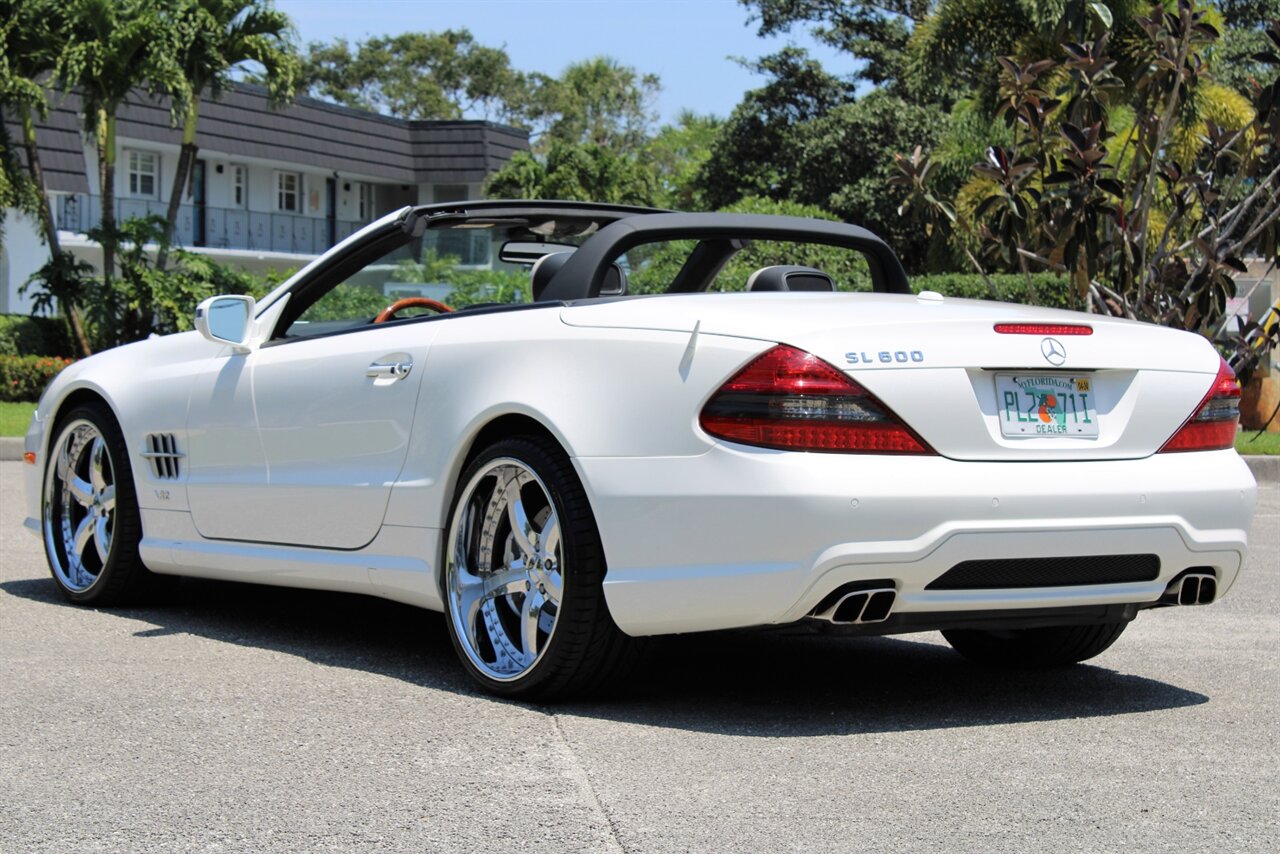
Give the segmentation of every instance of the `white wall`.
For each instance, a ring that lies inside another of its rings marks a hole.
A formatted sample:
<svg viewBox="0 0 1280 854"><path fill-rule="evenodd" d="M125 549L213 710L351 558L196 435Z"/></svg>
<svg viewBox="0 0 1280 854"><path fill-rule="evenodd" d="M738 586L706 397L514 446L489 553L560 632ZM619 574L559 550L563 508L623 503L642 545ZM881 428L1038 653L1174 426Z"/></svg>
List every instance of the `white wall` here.
<svg viewBox="0 0 1280 854"><path fill-rule="evenodd" d="M49 257L47 248L42 241L39 227L35 221L16 210L8 209L5 216L3 244L0 248L0 255L4 256L0 262L0 313L29 314L34 306L30 295L21 296L17 293L29 276L46 263Z"/></svg>

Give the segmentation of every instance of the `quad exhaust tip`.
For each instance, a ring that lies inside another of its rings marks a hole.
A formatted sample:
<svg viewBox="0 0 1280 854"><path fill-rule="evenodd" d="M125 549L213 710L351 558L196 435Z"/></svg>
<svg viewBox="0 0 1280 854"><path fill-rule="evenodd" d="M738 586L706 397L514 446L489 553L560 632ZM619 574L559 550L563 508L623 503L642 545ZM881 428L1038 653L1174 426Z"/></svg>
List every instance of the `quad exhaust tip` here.
<svg viewBox="0 0 1280 854"><path fill-rule="evenodd" d="M896 589L878 587L851 591L828 596L809 616L838 625L865 624L883 622L889 618L896 600Z"/></svg>
<svg viewBox="0 0 1280 854"><path fill-rule="evenodd" d="M1170 604L1185 606L1211 604L1217 597L1217 584L1216 575L1210 572L1199 572L1191 571L1183 574L1170 583L1161 601Z"/></svg>

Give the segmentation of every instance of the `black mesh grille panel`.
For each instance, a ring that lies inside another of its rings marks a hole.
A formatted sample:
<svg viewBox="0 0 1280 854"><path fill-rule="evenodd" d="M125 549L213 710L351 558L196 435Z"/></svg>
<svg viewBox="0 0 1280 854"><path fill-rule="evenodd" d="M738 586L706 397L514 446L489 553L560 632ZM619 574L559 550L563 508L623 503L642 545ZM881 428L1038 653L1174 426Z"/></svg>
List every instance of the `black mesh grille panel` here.
<svg viewBox="0 0 1280 854"><path fill-rule="evenodd" d="M931 590L952 590L1049 587L1148 581L1158 578L1161 560L1154 554L1132 555L1111 555L975 560L960 562L925 587Z"/></svg>

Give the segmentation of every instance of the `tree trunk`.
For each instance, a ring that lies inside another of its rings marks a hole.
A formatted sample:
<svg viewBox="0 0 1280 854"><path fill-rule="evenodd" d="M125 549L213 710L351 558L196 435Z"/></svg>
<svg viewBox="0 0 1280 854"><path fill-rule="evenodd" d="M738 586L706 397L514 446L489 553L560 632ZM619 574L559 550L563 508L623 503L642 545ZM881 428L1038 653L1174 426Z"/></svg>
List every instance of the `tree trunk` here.
<svg viewBox="0 0 1280 854"><path fill-rule="evenodd" d="M185 113L181 149L167 208L164 237L159 249L156 264L157 271L165 271L169 253L169 245L173 238L177 218L182 200L187 191L198 149L195 140L199 109L199 97L193 97Z"/></svg>
<svg viewBox="0 0 1280 854"><path fill-rule="evenodd" d="M103 259L103 282L108 295L111 291L114 272L115 253L117 238L114 208L115 146L115 119L105 108L98 108L96 141L98 161L99 182L101 197L101 223Z"/></svg>
<svg viewBox="0 0 1280 854"><path fill-rule="evenodd" d="M44 236L52 257L56 257L62 253L56 225L50 206L48 194L39 154L34 121L29 108L23 106L20 110L24 147L27 157L28 170L37 189L39 198L39 215ZM92 355L92 350L75 300L65 299L61 307L66 315L76 343L83 357Z"/></svg>

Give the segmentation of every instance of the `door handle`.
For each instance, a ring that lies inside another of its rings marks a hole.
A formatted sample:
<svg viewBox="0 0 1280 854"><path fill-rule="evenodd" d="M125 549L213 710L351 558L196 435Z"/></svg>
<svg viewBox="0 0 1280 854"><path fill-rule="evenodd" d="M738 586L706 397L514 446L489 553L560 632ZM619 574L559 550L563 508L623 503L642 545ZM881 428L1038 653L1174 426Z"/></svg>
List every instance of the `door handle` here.
<svg viewBox="0 0 1280 854"><path fill-rule="evenodd" d="M378 379L402 379L409 374L413 366L413 362L395 362L391 363L374 363L369 366L366 372L366 377Z"/></svg>

